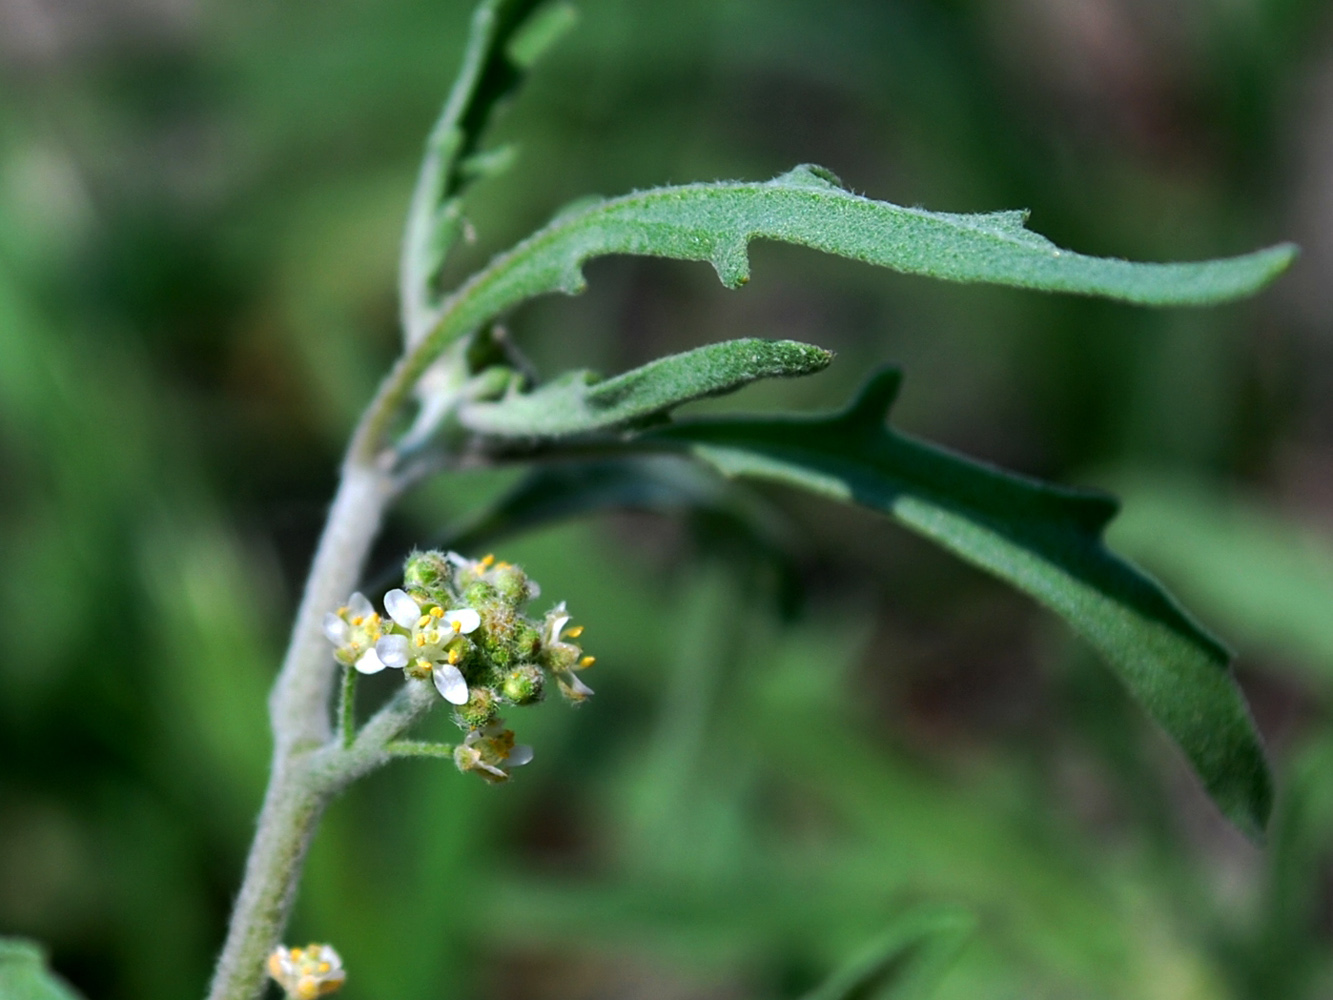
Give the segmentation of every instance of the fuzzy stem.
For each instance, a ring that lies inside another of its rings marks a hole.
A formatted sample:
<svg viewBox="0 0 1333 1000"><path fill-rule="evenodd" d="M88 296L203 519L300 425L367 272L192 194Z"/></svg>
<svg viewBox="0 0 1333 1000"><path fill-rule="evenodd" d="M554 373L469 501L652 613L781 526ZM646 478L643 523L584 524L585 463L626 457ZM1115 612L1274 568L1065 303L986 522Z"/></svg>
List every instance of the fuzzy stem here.
<svg viewBox="0 0 1333 1000"><path fill-rule="evenodd" d="M354 587L393 491L391 479L372 462L348 461L312 565L286 657L269 702L275 743L272 773L242 883L209 995L210 1000L253 1000L264 985L264 960L278 943L293 903L305 853L332 788L310 767L311 753L331 738L329 705L335 670L329 645L322 632L322 616L342 603Z"/></svg>

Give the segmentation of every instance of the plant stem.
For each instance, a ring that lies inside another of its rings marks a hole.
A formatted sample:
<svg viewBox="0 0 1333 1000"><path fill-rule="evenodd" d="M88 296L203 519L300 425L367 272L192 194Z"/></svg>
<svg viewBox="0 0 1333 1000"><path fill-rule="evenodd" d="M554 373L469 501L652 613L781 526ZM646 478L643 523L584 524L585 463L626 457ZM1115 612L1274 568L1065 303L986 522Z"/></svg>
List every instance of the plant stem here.
<svg viewBox="0 0 1333 1000"><path fill-rule="evenodd" d="M275 742L272 772L241 887L209 995L210 1000L253 1000L264 987L264 961L278 943L293 903L305 853L333 787L310 766L313 752L330 739L329 703L335 670L329 646L322 632L323 616L343 603L354 587L393 491L392 480L372 462L348 461L316 552L285 660L270 698L270 714Z"/></svg>

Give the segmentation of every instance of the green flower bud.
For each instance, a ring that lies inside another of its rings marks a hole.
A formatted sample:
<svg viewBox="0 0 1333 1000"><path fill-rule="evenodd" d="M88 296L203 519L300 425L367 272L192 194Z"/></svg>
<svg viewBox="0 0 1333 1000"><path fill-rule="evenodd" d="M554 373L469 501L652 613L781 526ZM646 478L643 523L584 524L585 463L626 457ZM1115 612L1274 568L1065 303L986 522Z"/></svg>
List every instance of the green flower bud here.
<svg viewBox="0 0 1333 1000"><path fill-rule="evenodd" d="M493 584L499 595L516 609L528 600L531 595L529 581L525 573L517 566L510 564L500 564L491 574Z"/></svg>
<svg viewBox="0 0 1333 1000"><path fill-rule="evenodd" d="M428 602L450 609L454 603L450 590L453 568L442 553L433 550L425 552L414 552L407 558L404 568L404 590L424 598Z"/></svg>
<svg viewBox="0 0 1333 1000"><path fill-rule="evenodd" d="M469 690L470 698L466 703L455 710L455 718L461 728L469 731L482 728L492 721L498 713L498 699L492 690L483 686L472 686Z"/></svg>
<svg viewBox="0 0 1333 1000"><path fill-rule="evenodd" d="M515 668L505 676L501 690L503 697L517 705L528 705L541 701L544 691L545 674L536 664L526 663Z"/></svg>

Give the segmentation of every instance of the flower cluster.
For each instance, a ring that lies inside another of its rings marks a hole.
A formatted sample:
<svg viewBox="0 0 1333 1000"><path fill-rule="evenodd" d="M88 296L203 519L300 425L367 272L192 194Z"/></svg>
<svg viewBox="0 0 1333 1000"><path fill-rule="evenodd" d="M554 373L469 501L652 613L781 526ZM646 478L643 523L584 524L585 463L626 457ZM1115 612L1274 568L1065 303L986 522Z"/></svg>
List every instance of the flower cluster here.
<svg viewBox="0 0 1333 1000"><path fill-rule="evenodd" d="M452 552L414 552L405 563L403 587L390 590L384 597L385 616L379 615L363 594L353 594L346 606L326 616L324 629L339 662L364 674L376 673L387 668L402 669L408 677L431 681L444 699L454 706L454 719L467 734L453 754L458 768L497 783L509 779L508 769L531 761L531 747L514 745L514 733L504 728L500 713L505 706L524 706L543 700L549 676L568 701L581 702L594 692L575 675L595 662L575 641L582 633L582 626L570 627L571 618L562 602L537 621L524 614L526 603L540 595L540 588L517 566L493 559L468 560Z"/></svg>
<svg viewBox="0 0 1333 1000"><path fill-rule="evenodd" d="M268 957L267 968L269 974L293 1000L312 1000L332 993L341 988L346 978L340 956L331 946L312 943L303 949L280 946Z"/></svg>

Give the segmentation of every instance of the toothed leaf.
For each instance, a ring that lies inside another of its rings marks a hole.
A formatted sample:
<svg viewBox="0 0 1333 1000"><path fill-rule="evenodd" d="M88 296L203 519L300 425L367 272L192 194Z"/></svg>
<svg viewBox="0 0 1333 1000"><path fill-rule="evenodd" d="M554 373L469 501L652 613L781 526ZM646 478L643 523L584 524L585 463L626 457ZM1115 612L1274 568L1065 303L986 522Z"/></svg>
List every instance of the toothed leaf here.
<svg viewBox="0 0 1333 1000"><path fill-rule="evenodd" d="M550 438L630 426L656 418L689 401L732 392L758 379L806 375L826 368L833 354L815 346L792 341L772 341L752 338L727 341L662 358L604 381L588 370L572 371L528 393L515 394L500 401L468 404L460 410L459 418L470 430L492 436Z"/></svg>
<svg viewBox="0 0 1333 1000"><path fill-rule="evenodd" d="M1219 808L1248 835L1259 836L1271 807L1271 781L1261 745L1241 694L1229 671L1229 652L1194 621L1157 582L1106 548L1101 534L1119 507L1109 496L1050 485L1008 473L904 436L886 426L886 415L899 389L900 373L890 369L875 376L846 412L814 418L692 421L647 432L636 439L643 444L683 446L725 474L772 480L879 511L1025 592L1061 616L1101 653L1133 694L1183 749Z"/></svg>
<svg viewBox="0 0 1333 1000"><path fill-rule="evenodd" d="M1290 263L1296 248L1285 244L1237 257L1190 263L1140 263L1086 256L1062 249L1024 227L1025 213L1013 211L971 215L934 212L872 200L842 189L828 171L804 165L765 183L714 183L652 189L566 211L471 279L446 303L427 355L527 299L554 292L579 293L586 285L581 266L589 259L616 253L711 262L723 283L734 288L749 280L748 243L757 238L797 244L902 272L961 282L978 282L1098 296L1147 305L1207 305L1250 295L1268 283Z"/></svg>

